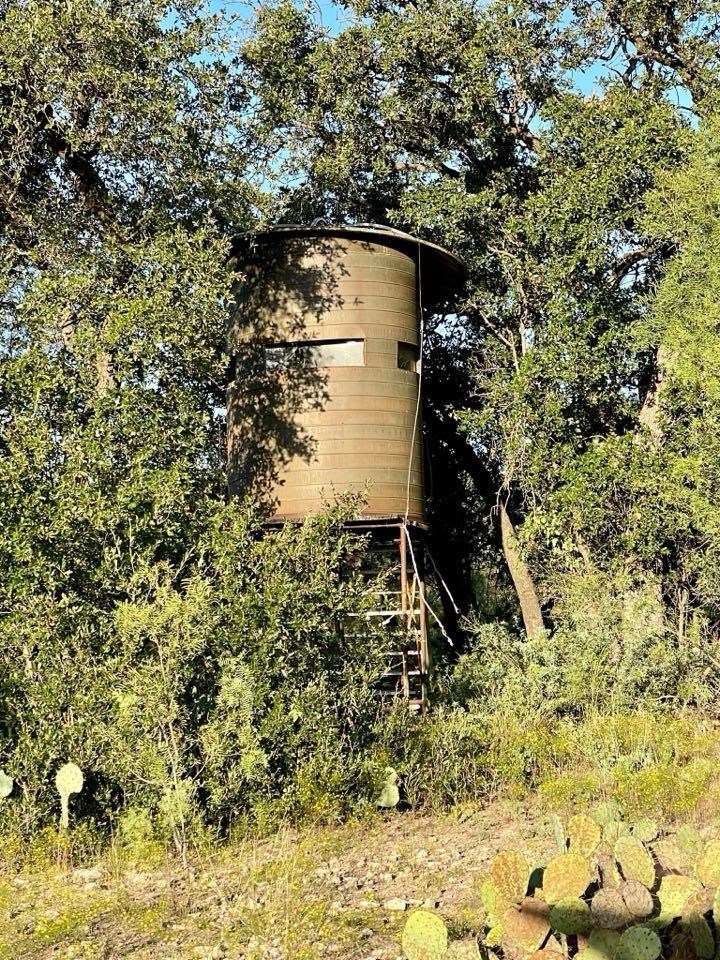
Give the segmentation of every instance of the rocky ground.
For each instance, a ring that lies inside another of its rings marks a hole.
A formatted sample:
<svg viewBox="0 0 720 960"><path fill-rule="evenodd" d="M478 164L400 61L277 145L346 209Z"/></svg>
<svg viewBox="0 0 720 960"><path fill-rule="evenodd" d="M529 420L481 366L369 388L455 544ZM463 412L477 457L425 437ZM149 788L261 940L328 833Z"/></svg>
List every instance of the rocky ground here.
<svg viewBox="0 0 720 960"><path fill-rule="evenodd" d="M552 833L546 823L521 806L497 803L483 810L433 818L397 813L366 823L301 832L283 831L270 838L192 855L186 871L176 860L163 856L138 862L116 853L91 866L51 868L0 876L0 960L62 958L81 960L171 960L236 960L310 960L334 956L346 960L393 960L400 957L399 939L406 912L421 903L440 910L455 935L472 932L479 924L478 880L495 852L505 846L520 847L539 862L553 849Z"/></svg>

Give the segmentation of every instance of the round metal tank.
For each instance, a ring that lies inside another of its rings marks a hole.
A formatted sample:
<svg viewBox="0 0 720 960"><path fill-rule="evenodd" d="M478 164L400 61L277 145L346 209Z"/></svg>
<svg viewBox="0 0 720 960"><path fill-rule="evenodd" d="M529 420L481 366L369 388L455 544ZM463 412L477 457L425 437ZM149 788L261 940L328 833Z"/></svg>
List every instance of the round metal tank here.
<svg viewBox="0 0 720 960"><path fill-rule="evenodd" d="M368 518L405 517L418 523L425 520L420 382L421 310L450 299L464 281L464 266L447 250L383 226L321 227L288 226L234 239L230 263L240 276L230 319L229 346L236 370L228 392L228 452L230 493L241 493L252 471L265 467L273 521L298 519L317 513L342 492L364 493L368 500L362 515Z"/></svg>

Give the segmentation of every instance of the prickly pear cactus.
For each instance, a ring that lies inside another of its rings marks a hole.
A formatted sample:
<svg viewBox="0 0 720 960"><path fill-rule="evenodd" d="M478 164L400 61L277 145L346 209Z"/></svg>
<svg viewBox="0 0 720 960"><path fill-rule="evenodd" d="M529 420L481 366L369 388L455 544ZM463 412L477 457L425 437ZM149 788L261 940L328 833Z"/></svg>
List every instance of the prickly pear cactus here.
<svg viewBox="0 0 720 960"><path fill-rule="evenodd" d="M548 919L549 909L548 905L534 897L526 897L520 906L511 905L502 917L503 932L503 945L507 952L513 955L525 955L539 949L550 931L550 927Z"/></svg>
<svg viewBox="0 0 720 960"><path fill-rule="evenodd" d="M504 913L512 903L510 899L499 892L494 882L490 879L485 879L480 886L480 896L481 902L486 914L486 922L489 927L498 926Z"/></svg>
<svg viewBox="0 0 720 960"><path fill-rule="evenodd" d="M585 857L590 857L601 842L601 830L598 824L588 816L580 814L571 818L568 824L569 846L570 852Z"/></svg>
<svg viewBox="0 0 720 960"><path fill-rule="evenodd" d="M704 841L696 828L690 825L685 825L678 829L675 839L677 845L681 852L694 859L700 856L704 847Z"/></svg>
<svg viewBox="0 0 720 960"><path fill-rule="evenodd" d="M484 940L486 946L490 948L495 948L501 946L504 935L504 930L501 923L498 923L490 928L486 934Z"/></svg>
<svg viewBox="0 0 720 960"><path fill-rule="evenodd" d="M567 852L567 844L564 826L562 822L557 814L552 814L551 821L557 852L560 854Z"/></svg>
<svg viewBox="0 0 720 960"><path fill-rule="evenodd" d="M630 927L622 933L616 956L617 960L656 960L660 956L662 947L660 939L655 931L646 926L639 925Z"/></svg>
<svg viewBox="0 0 720 960"><path fill-rule="evenodd" d="M553 930L564 935L573 935L587 932L593 927L594 923L590 908L585 901L578 897L569 897L561 900L552 906L550 913L550 924Z"/></svg>
<svg viewBox="0 0 720 960"><path fill-rule="evenodd" d="M695 914L705 915L711 912L713 907L715 889L703 888L689 895L682 913L683 918L690 915Z"/></svg>
<svg viewBox="0 0 720 960"><path fill-rule="evenodd" d="M400 794L398 786L398 782L399 778L397 772L392 767L387 767L385 770L386 779L383 785L381 792L376 801L376 807L383 809L392 809L397 806L400 800Z"/></svg>
<svg viewBox="0 0 720 960"><path fill-rule="evenodd" d="M608 888L602 888L594 894L591 903L591 912L597 926L602 929L617 930L627 925L632 919L631 915L619 890Z"/></svg>
<svg viewBox="0 0 720 960"><path fill-rule="evenodd" d="M542 887L544 898L550 905L569 897L580 897L586 890L592 879L593 873L591 865L588 859L576 853L571 852L556 857L550 861L544 871Z"/></svg>
<svg viewBox="0 0 720 960"><path fill-rule="evenodd" d="M657 893L660 906L659 914L652 921L654 927L661 929L667 926L675 919L681 915L689 898L701 889L700 883L694 878L681 875L669 875L662 878Z"/></svg>
<svg viewBox="0 0 720 960"><path fill-rule="evenodd" d="M70 796L81 792L83 787L84 781L83 774L80 768L74 763L67 763L57 771L55 783L57 790L60 795L62 811L61 818L61 829L67 830L69 826L69 800Z"/></svg>
<svg viewBox="0 0 720 960"><path fill-rule="evenodd" d="M481 954L476 940L463 940L450 943L446 955L446 960L481 960Z"/></svg>
<svg viewBox="0 0 720 960"><path fill-rule="evenodd" d="M524 898L527 891L530 872L529 865L523 856L515 851L506 850L498 853L493 859L490 866L490 872L492 880L499 893L514 902L519 902Z"/></svg>
<svg viewBox="0 0 720 960"><path fill-rule="evenodd" d="M411 913L405 925L402 937L402 946L407 960L440 960L446 956L448 945L448 934L446 926L441 917L429 911L420 909Z"/></svg>
<svg viewBox="0 0 720 960"><path fill-rule="evenodd" d="M635 837L628 835L619 837L616 843L614 852L624 877L627 880L636 880L651 889L655 882L655 865L652 857L642 842Z"/></svg>
<svg viewBox="0 0 720 960"><path fill-rule="evenodd" d="M720 839L703 843L692 874L688 875L692 861L679 849L674 838L659 830L654 821L637 821L631 830L615 819L605 824L604 833L615 840L611 848L601 836L598 821L581 815L571 818L567 826L569 849L552 858L542 873L542 887L529 880L534 895L519 899L518 892L527 882L527 861L506 851L496 857L492 881L485 881L483 900L496 911L505 903L504 913L487 919L491 928L482 942L495 953L481 954L488 960L499 954L504 960L659 960L720 960ZM683 861L685 873L679 873L658 855L658 849L669 844ZM680 834L685 849L699 849L693 829ZM559 820L554 825L564 849L565 833ZM660 877L655 896L651 893Z"/></svg>
<svg viewBox="0 0 720 960"><path fill-rule="evenodd" d="M587 944L578 956L582 960L613 960L617 952L621 937L620 933L614 930L606 929L594 929L590 934Z"/></svg>
<svg viewBox="0 0 720 960"><path fill-rule="evenodd" d="M622 883L619 889L621 895L629 912L633 918L643 919L648 917L652 914L654 907L654 903L652 895L645 885L635 880L627 880Z"/></svg>
<svg viewBox="0 0 720 960"><path fill-rule="evenodd" d="M2 771L0 771L0 800L7 798L12 792L14 784L14 780Z"/></svg>
<svg viewBox="0 0 720 960"><path fill-rule="evenodd" d="M632 826L632 835L636 837L641 841L645 843L650 843L658 837L659 831L657 824L654 820L647 819L643 819L635 822Z"/></svg>
<svg viewBox="0 0 720 960"><path fill-rule="evenodd" d="M621 821L612 821L604 826L602 837L604 843L613 848L621 837L628 835L630 831L627 825Z"/></svg>
<svg viewBox="0 0 720 960"><path fill-rule="evenodd" d="M720 841L716 840L708 843L697 862L695 871L697 879L706 887L715 887L720 886Z"/></svg>
<svg viewBox="0 0 720 960"><path fill-rule="evenodd" d="M600 875L601 885L606 888L619 889L623 882L623 880L617 868L616 862L610 848L603 845L595 852L594 861Z"/></svg>
<svg viewBox="0 0 720 960"><path fill-rule="evenodd" d="M681 929L691 937L698 960L711 960L715 955L715 943L711 928L704 916L696 910L690 910L686 908L682 916Z"/></svg>
<svg viewBox="0 0 720 960"><path fill-rule="evenodd" d="M620 809L618 805L615 801L610 800L597 805L590 813L591 818L602 828L611 822L620 820Z"/></svg>
<svg viewBox="0 0 720 960"><path fill-rule="evenodd" d="M529 960L565 960L565 954L560 944L554 938L550 938L543 948L534 952L529 956Z"/></svg>

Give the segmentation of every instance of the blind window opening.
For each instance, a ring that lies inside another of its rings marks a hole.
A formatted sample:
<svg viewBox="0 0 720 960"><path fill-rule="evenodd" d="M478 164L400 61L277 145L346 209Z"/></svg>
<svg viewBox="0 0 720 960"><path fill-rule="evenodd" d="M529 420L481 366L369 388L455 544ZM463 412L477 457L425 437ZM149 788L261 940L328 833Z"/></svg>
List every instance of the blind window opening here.
<svg viewBox="0 0 720 960"><path fill-rule="evenodd" d="M364 366L364 341L360 339L350 339L346 340L320 340L292 342L268 345L264 349L266 369L272 370L281 368L355 366Z"/></svg>
<svg viewBox="0 0 720 960"><path fill-rule="evenodd" d="M411 372L418 372L419 358L419 350L416 345L404 342L398 342L397 365L399 369Z"/></svg>

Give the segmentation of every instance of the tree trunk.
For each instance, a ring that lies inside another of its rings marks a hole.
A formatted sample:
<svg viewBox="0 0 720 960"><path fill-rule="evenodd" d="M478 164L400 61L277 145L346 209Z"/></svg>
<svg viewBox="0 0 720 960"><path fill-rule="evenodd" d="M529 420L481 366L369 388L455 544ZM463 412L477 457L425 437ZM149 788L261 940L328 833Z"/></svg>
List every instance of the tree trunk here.
<svg viewBox="0 0 720 960"><path fill-rule="evenodd" d="M528 637L541 635L545 628L535 586L527 564L523 560L513 524L503 503L498 506L499 520L496 527L503 554L520 606L524 624ZM490 510L494 510L497 499L497 487L485 462L473 448L453 417L443 417L436 409L429 407L426 411L426 422L455 453L461 466L467 471L474 483L476 491Z"/></svg>
<svg viewBox="0 0 720 960"><path fill-rule="evenodd" d="M647 429L654 444L658 445L662 439L662 428L660 420L660 409L659 405L662 391L666 377L666 366L668 358L667 350L661 345L657 350L653 376L646 392L638 417L639 424Z"/></svg>
<svg viewBox="0 0 720 960"><path fill-rule="evenodd" d="M501 502L498 507L501 543L505 559L519 600L523 621L528 638L533 638L544 634L545 628L539 601L529 569L522 556L516 534L511 520L504 504Z"/></svg>

